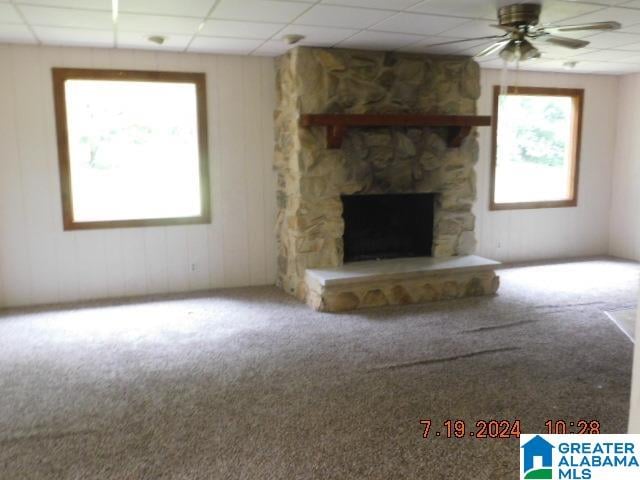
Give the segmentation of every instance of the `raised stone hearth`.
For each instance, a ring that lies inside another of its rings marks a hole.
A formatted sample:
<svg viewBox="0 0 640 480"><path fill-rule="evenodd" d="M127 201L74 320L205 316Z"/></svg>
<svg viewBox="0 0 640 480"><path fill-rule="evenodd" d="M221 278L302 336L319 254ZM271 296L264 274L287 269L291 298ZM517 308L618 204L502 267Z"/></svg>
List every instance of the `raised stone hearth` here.
<svg viewBox="0 0 640 480"><path fill-rule="evenodd" d="M306 273L306 283L308 287L307 302L312 308L323 311L335 312L390 305L420 303L497 293L499 285L499 278L493 270L500 263L477 256L471 255L440 259L426 257L373 261L355 262L339 267L327 269L308 269Z"/></svg>
<svg viewBox="0 0 640 480"><path fill-rule="evenodd" d="M478 65L469 58L302 47L290 51L278 60L278 86L279 102L276 114L276 142L275 165L278 175L278 286L317 308L335 309L328 306L334 300L318 301L317 292L307 282L306 270L341 267L343 263L343 238L344 228L342 195L434 193L432 258L445 258L473 254L475 247L473 204L476 196L474 165L477 161L478 147L474 132L457 148L448 148L446 128L386 127L348 129L341 149L327 149L325 127L304 127L299 123L302 114L404 114L475 115L480 90ZM475 277L459 272L460 278L451 272L437 280L432 272L429 279L438 293L421 295L415 292L414 285L403 282L378 286L386 300L377 294L371 294L367 300L354 290L353 308L380 303L405 303L463 296L467 294L494 293L497 285L492 269ZM456 284L454 295L452 282Z"/></svg>

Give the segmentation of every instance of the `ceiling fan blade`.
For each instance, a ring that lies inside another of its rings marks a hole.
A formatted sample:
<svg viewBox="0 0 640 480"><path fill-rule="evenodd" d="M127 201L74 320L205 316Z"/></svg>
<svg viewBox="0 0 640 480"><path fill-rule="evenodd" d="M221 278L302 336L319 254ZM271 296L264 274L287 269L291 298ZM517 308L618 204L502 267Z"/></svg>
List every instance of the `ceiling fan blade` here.
<svg viewBox="0 0 640 480"><path fill-rule="evenodd" d="M494 43L481 51L474 55L474 58L484 57L492 54L502 49L508 45L512 41L511 39L507 39Z"/></svg>
<svg viewBox="0 0 640 480"><path fill-rule="evenodd" d="M547 42L556 45L568 48L575 49L586 47L590 42L583 40L565 37L561 37L552 35L545 35L542 39Z"/></svg>
<svg viewBox="0 0 640 480"><path fill-rule="evenodd" d="M619 22L611 21L606 22L599 22L583 24L574 25L556 26L546 26L542 29L546 32L553 33L568 32L577 31L598 30L602 31L607 30L616 30L621 28L622 26Z"/></svg>
<svg viewBox="0 0 640 480"><path fill-rule="evenodd" d="M494 40L503 39L506 34L504 35L497 35L493 36L479 37L463 39L449 41L432 44L428 45L429 47L446 45L467 42L471 41L488 40Z"/></svg>

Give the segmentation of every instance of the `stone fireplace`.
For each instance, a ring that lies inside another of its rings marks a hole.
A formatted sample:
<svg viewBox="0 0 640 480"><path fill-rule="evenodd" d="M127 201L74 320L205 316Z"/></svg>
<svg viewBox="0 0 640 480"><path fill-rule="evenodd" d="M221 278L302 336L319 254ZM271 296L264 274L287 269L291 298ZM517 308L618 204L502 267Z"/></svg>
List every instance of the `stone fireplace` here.
<svg viewBox="0 0 640 480"><path fill-rule="evenodd" d="M479 148L472 133L457 147L450 146L446 127L373 127L348 129L340 149L329 149L325 127L302 127L300 117L305 114L407 114L476 115L476 101L480 93L478 64L467 58L300 47L278 59L275 167L278 173L278 286L321 310L338 310L396 303L408 303L492 293L498 289L498 280L493 270L495 263L472 255L475 248L473 204L476 196L474 166Z"/></svg>

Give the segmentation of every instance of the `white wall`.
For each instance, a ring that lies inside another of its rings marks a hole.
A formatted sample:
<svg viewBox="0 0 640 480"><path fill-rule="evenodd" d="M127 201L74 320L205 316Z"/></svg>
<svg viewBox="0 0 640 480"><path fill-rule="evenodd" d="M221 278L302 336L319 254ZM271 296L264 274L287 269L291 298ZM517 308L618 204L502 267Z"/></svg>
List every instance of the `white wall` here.
<svg viewBox="0 0 640 480"><path fill-rule="evenodd" d="M621 257L640 260L640 119L640 75L626 75L620 78L619 97L617 104L618 116L617 122L619 126L613 175L612 206L610 236L611 254Z"/></svg>
<svg viewBox="0 0 640 480"><path fill-rule="evenodd" d="M632 376L632 385L630 403L629 428L628 433L640 434L640 341L636 341L635 343L633 371ZM640 332L640 309L638 309L638 316L636 322L636 327L635 332Z"/></svg>
<svg viewBox="0 0 640 480"><path fill-rule="evenodd" d="M612 184L612 210L610 228L610 250L613 255L640 261L640 137L638 133L640 129L640 74L622 76L619 83L618 114L618 130ZM640 341L636 341L635 349L630 406L629 433L640 434ZM640 309L638 309L639 316L636 322L636 332L640 332Z"/></svg>
<svg viewBox="0 0 640 480"><path fill-rule="evenodd" d="M188 291L218 287L273 283L275 276L275 178L271 168L273 147L274 66L272 60L264 58L179 54L100 49L46 48L0 45L0 307L106 297ZM211 225L204 225L63 232L50 68L54 66L187 71L206 72L207 82L213 220Z"/></svg>
<svg viewBox="0 0 640 480"><path fill-rule="evenodd" d="M566 208L502 211L490 212L488 208L491 156L491 128L479 128L480 158L476 168L478 176L478 200L475 207L477 222L478 254L495 259L508 262L541 259L606 254L609 250L608 243L612 166L616 135L617 77L553 73L521 72L516 75L512 73L508 77L509 83L527 86L585 88L585 99L578 199L578 207ZM501 71L484 69L481 76L482 94L479 103L479 114L492 115L493 86L501 83Z"/></svg>

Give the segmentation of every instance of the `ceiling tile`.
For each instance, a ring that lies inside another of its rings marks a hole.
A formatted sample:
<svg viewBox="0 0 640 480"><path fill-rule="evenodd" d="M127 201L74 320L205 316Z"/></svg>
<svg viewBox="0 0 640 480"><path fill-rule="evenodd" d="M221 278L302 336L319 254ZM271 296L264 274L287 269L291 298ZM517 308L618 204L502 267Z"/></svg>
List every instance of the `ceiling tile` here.
<svg viewBox="0 0 640 480"><path fill-rule="evenodd" d="M561 0L564 1L570 2L579 1L583 3L590 3L603 5L608 6L617 6L622 5L628 2L630 0Z"/></svg>
<svg viewBox="0 0 640 480"><path fill-rule="evenodd" d="M623 61L627 58L636 56L634 54L630 54L630 52L626 51L613 50L609 49L610 50L597 50L579 53L571 58L572 60L579 61Z"/></svg>
<svg viewBox="0 0 640 480"><path fill-rule="evenodd" d="M629 63L640 64L640 52L634 52L630 54L630 52L627 52L627 56L623 58L619 58L615 60L616 62L625 63Z"/></svg>
<svg viewBox="0 0 640 480"><path fill-rule="evenodd" d="M112 7L112 3L111 0L14 0L14 3L19 4L25 4L58 7L62 7L84 9L90 9L110 11Z"/></svg>
<svg viewBox="0 0 640 480"><path fill-rule="evenodd" d="M272 23L244 22L225 20L207 20L204 25L200 33L208 36L246 38L253 39L269 39L275 34L283 28L286 24Z"/></svg>
<svg viewBox="0 0 640 480"><path fill-rule="evenodd" d="M294 47L292 46L280 41L267 41L261 46L253 52L254 55L274 57L282 55L286 53L290 49Z"/></svg>
<svg viewBox="0 0 640 480"><path fill-rule="evenodd" d="M244 55L248 54L260 46L264 42L261 40L238 39L215 37L197 36L190 45L189 51L194 52L220 53Z"/></svg>
<svg viewBox="0 0 640 480"><path fill-rule="evenodd" d="M614 48L618 50L630 52L640 52L640 39L635 42L636 43L627 44Z"/></svg>
<svg viewBox="0 0 640 480"><path fill-rule="evenodd" d="M138 32L152 34L195 34L201 22L198 18L162 16L135 14L121 14L118 18L118 31Z"/></svg>
<svg viewBox="0 0 640 480"><path fill-rule="evenodd" d="M545 25L560 23L567 19L601 10L606 7L602 5L559 0L546 0L543 5L542 12L540 18L540 22Z"/></svg>
<svg viewBox="0 0 640 480"><path fill-rule="evenodd" d="M20 8L27 22L31 25L65 27L74 27L86 29L108 29L112 28L112 18L111 13L106 11L86 10L63 8L55 8L24 5Z"/></svg>
<svg viewBox="0 0 640 480"><path fill-rule="evenodd" d="M471 20L460 25L442 32L446 36L465 38L483 37L497 35L505 33L501 30L490 26L490 23L485 20Z"/></svg>
<svg viewBox="0 0 640 480"><path fill-rule="evenodd" d="M24 43L35 44L36 41L29 29L25 25L9 24L0 24L0 42L13 43Z"/></svg>
<svg viewBox="0 0 640 480"><path fill-rule="evenodd" d="M114 47L114 42L113 32L108 30L94 30L70 28L46 27L38 26L34 28L35 33L42 43L50 45L69 45L91 47Z"/></svg>
<svg viewBox="0 0 640 480"><path fill-rule="evenodd" d="M142 33L118 32L117 39L118 47L123 48L131 48L148 49L164 51L183 51L188 45L192 37L191 35L167 35L163 44L159 45L148 40L148 35Z"/></svg>
<svg viewBox="0 0 640 480"><path fill-rule="evenodd" d="M640 23L640 10L612 7L571 18L569 22L566 18L563 23L577 24L584 23L608 21L617 21L621 23L623 28Z"/></svg>
<svg viewBox="0 0 640 480"><path fill-rule="evenodd" d="M481 40L479 41L475 41L458 44L454 44L453 48L457 49L454 51L442 51L442 53L454 54L459 55L466 55L473 56L479 53L490 45L494 43L493 40ZM429 48L426 52L433 53L440 53L440 47L436 45Z"/></svg>
<svg viewBox="0 0 640 480"><path fill-rule="evenodd" d="M567 59L572 58L577 55L583 54L595 50L590 48L573 49L561 47L553 44L542 41L536 41L535 45L542 53L543 58L562 59Z"/></svg>
<svg viewBox="0 0 640 480"><path fill-rule="evenodd" d="M420 2L420 0L323 0L319 3L325 4L345 6L392 10L395 11L401 11L409 8Z"/></svg>
<svg viewBox="0 0 640 480"><path fill-rule="evenodd" d="M584 40L590 42L589 48L602 49L616 48L640 42L640 35L620 33L606 32L582 38Z"/></svg>
<svg viewBox="0 0 640 480"><path fill-rule="evenodd" d="M497 8L494 2L483 0L458 0L454 1L448 0L427 0L422 2L409 9L413 11L432 14L447 15L471 18L478 18L496 21L497 17Z"/></svg>
<svg viewBox="0 0 640 480"><path fill-rule="evenodd" d="M583 73L606 74L620 74L636 72L640 70L640 65L628 63L615 62L592 62L589 61L585 62L579 62L576 67L570 70L573 73Z"/></svg>
<svg viewBox="0 0 640 480"><path fill-rule="evenodd" d="M371 28L372 30L381 31L427 35L437 35L443 32L464 24L468 22L467 19L407 13L399 13Z"/></svg>
<svg viewBox="0 0 640 480"><path fill-rule="evenodd" d="M415 44L400 49L403 51L418 53L451 54L466 50L479 43L478 41L468 41L456 43L449 43L452 42L456 42L464 39L434 36L430 36ZM482 43L486 43L484 40Z"/></svg>
<svg viewBox="0 0 640 480"><path fill-rule="evenodd" d="M0 3L0 23L5 24L22 24L23 22L22 18L18 14L14 6L8 3Z"/></svg>
<svg viewBox="0 0 640 480"><path fill-rule="evenodd" d="M197 17L206 17L216 0L123 0L119 0L119 8L121 12L140 13L149 13L159 15L192 16Z"/></svg>
<svg viewBox="0 0 640 480"><path fill-rule="evenodd" d="M360 30L337 28L308 26L300 25L290 25L277 34L276 38L280 39L286 35L291 34L300 34L306 37L299 43L303 45L332 46L356 34Z"/></svg>
<svg viewBox="0 0 640 480"><path fill-rule="evenodd" d="M417 43L425 37L416 35L412 35L397 33L393 33L369 31L364 31L340 43L338 46L346 48L377 49L384 50L396 50Z"/></svg>
<svg viewBox="0 0 640 480"><path fill-rule="evenodd" d="M328 5L316 5L307 12L298 18L294 23L319 26L326 26L359 29L367 28L378 23L394 14L394 12L390 11L347 7L343 7Z"/></svg>
<svg viewBox="0 0 640 480"><path fill-rule="evenodd" d="M267 0L220 0L210 17L210 18L238 20L243 21L256 21L289 23L311 6L307 3L290 2Z"/></svg>

